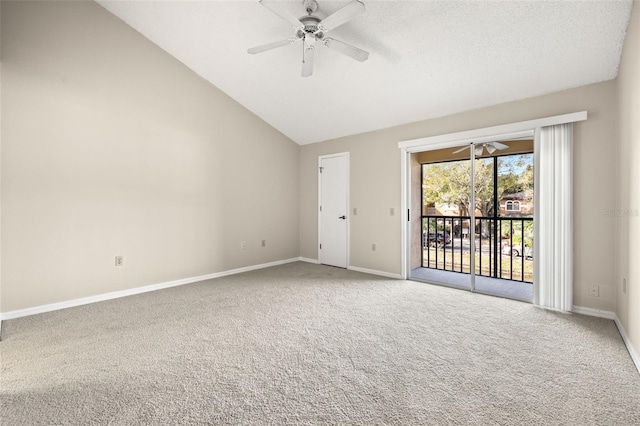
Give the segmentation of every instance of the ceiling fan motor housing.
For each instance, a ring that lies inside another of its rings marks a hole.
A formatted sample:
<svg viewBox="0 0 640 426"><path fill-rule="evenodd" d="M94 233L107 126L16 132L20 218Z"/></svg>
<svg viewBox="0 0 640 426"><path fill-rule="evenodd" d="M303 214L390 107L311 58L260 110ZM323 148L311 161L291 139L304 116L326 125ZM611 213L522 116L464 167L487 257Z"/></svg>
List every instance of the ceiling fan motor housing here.
<svg viewBox="0 0 640 426"><path fill-rule="evenodd" d="M321 32L317 32L319 24L321 20L315 16L309 15L300 18L300 22L304 25L303 29L298 31L296 35L299 38L303 38L307 35L315 35L317 39L322 39L324 34Z"/></svg>

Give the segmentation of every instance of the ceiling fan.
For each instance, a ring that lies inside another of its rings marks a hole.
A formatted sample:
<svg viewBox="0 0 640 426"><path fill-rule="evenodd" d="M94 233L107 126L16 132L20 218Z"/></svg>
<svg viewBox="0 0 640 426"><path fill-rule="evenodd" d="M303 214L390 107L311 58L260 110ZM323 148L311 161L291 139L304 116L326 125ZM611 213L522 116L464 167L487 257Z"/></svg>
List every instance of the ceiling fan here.
<svg viewBox="0 0 640 426"><path fill-rule="evenodd" d="M325 37L326 33L345 23L356 16L362 14L365 10L365 4L358 0L354 0L339 10L324 19L319 18L313 14L318 10L318 3L314 0L302 0L308 14L298 19L282 7L278 2L271 0L259 0L262 5L291 25L295 32L295 37L247 49L249 54L255 54L302 41L303 50L302 61L302 77L312 76L315 45L320 43L331 49L343 54L358 61L363 62L368 59L369 53L354 46L329 37Z"/></svg>
<svg viewBox="0 0 640 426"><path fill-rule="evenodd" d="M493 154L497 150L503 150L509 148L509 146L500 142L494 141L495 142L490 142L479 144L472 144L459 149L452 153L455 154L462 152L467 149L471 149L473 146L475 150L475 155L478 156L482 155L485 148L488 154Z"/></svg>

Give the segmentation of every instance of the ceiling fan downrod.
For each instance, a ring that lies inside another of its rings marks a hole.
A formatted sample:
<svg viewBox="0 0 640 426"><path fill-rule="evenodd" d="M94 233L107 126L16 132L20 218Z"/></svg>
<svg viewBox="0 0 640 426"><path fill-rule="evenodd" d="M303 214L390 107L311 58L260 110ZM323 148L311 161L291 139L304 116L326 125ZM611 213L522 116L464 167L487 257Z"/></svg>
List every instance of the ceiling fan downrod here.
<svg viewBox="0 0 640 426"><path fill-rule="evenodd" d="M313 13L317 11L318 7L317 1L315 0L303 0L303 3L306 11L308 15L312 15Z"/></svg>

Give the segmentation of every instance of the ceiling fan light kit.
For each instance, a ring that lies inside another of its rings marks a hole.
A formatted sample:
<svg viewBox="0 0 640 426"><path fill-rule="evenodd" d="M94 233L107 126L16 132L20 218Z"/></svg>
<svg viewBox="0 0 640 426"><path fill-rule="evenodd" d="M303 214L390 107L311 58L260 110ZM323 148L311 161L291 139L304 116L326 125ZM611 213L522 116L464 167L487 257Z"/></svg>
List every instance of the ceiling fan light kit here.
<svg viewBox="0 0 640 426"><path fill-rule="evenodd" d="M308 15L297 18L281 6L279 2L272 0L259 0L262 5L287 22L293 27L295 37L258 46L248 49L248 54L255 54L302 41L303 50L302 59L302 76L307 77L313 74L314 51L317 43L321 43L328 48L361 62L368 60L369 53L347 43L325 36L326 33L345 23L351 19L365 12L365 5L359 0L354 0L325 19L321 19L314 15L318 8L316 0L303 0L303 5Z"/></svg>

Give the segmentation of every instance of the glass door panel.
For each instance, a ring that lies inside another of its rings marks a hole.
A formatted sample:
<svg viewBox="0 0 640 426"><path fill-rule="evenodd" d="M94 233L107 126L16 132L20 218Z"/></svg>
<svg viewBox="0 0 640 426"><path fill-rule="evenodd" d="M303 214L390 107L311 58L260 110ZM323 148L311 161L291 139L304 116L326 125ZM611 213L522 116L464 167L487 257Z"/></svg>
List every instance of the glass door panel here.
<svg viewBox="0 0 640 426"><path fill-rule="evenodd" d="M471 271L470 256L470 220L468 208L471 188L471 163L468 145L460 148L449 148L421 153L421 184L419 190L421 194L421 235L417 238L421 246L421 262L419 266L412 269L411 278L470 290L470 275Z"/></svg>
<svg viewBox="0 0 640 426"><path fill-rule="evenodd" d="M476 210L476 264L474 281L474 291L532 302L533 295L533 146L532 142L527 152L509 153L508 144L497 143L496 145L508 147L503 151L496 149L487 149L491 144L476 145L476 154L474 180L474 191Z"/></svg>

